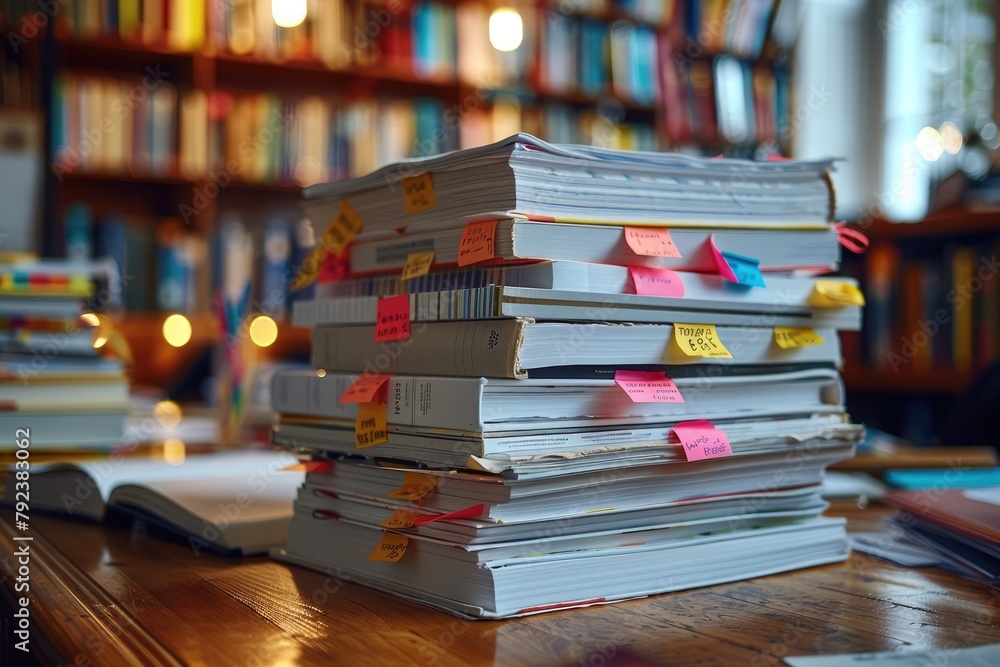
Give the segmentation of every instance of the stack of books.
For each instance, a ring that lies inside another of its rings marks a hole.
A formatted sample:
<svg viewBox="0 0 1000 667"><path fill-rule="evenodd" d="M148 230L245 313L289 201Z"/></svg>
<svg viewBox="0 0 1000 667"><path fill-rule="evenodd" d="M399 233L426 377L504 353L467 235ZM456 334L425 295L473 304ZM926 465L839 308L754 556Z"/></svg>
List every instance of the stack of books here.
<svg viewBox="0 0 1000 667"><path fill-rule="evenodd" d="M518 134L491 146L390 165L367 177L306 189L306 205L314 222L328 221L316 255L301 268L300 285L318 278L314 299L294 304L293 321L313 327L313 370L276 373L270 395L279 418L273 440L308 458L287 545L274 556L342 576L467 617L506 617L620 600L839 561L848 554L843 521L822 517L821 482L825 466L850 456L862 430L844 413L837 329L857 330L863 298L851 279L823 277L840 262L827 162L754 162L552 145Z"/></svg>
<svg viewBox="0 0 1000 667"><path fill-rule="evenodd" d="M93 300L108 293L108 267L64 260L0 262L0 418L5 432L16 435L15 440L29 442L32 450L107 449L121 441L128 407L128 384L121 360L102 358L100 349L108 345L113 335L99 317L87 312ZM98 290L95 278L105 286Z"/></svg>

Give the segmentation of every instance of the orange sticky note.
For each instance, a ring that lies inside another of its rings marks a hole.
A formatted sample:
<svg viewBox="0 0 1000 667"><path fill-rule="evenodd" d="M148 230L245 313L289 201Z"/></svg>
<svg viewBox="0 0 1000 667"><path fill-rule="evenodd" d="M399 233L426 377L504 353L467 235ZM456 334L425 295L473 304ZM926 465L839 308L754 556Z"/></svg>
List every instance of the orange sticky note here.
<svg viewBox="0 0 1000 667"><path fill-rule="evenodd" d="M341 396L338 401L339 404L350 403L366 403L373 402L379 391L383 386L392 376L391 374L375 374L366 372L361 375Z"/></svg>
<svg viewBox="0 0 1000 667"><path fill-rule="evenodd" d="M435 251L431 251L414 253L408 255L406 263L402 269L401 280L408 280L419 276L428 274L435 258Z"/></svg>
<svg viewBox="0 0 1000 667"><path fill-rule="evenodd" d="M288 471L299 471L311 473L325 472L333 467L333 463L326 461L304 461L286 467L279 470L279 472Z"/></svg>
<svg viewBox="0 0 1000 667"><path fill-rule="evenodd" d="M682 256L671 238L669 229L653 227L624 227L624 234L626 242L636 255L678 258Z"/></svg>
<svg viewBox="0 0 1000 667"><path fill-rule="evenodd" d="M340 209L331 221L320 239L319 245L328 251L340 255L348 244L360 231L363 225L361 217L346 200L342 200Z"/></svg>
<svg viewBox="0 0 1000 667"><path fill-rule="evenodd" d="M659 296L679 298L684 296L684 285L679 275L671 270L650 267L636 266L630 266L629 270L634 286L636 294L647 296Z"/></svg>
<svg viewBox="0 0 1000 667"><path fill-rule="evenodd" d="M408 545L408 537L404 535L400 535L384 531L381 540L372 552L367 556L367 560L394 563L400 560L405 553Z"/></svg>
<svg viewBox="0 0 1000 667"><path fill-rule="evenodd" d="M410 339L410 299L408 294L379 299L377 304L375 334L374 340L377 342Z"/></svg>
<svg viewBox="0 0 1000 667"><path fill-rule="evenodd" d="M471 222L466 225L460 240L458 255L458 266L464 266L491 259L495 257L495 239L497 222L493 220L481 222Z"/></svg>
<svg viewBox="0 0 1000 667"><path fill-rule="evenodd" d="M435 489L437 478L433 476L419 473L406 472L404 475L404 482L399 488L389 493L390 497L399 499L415 501L424 497L430 493Z"/></svg>
<svg viewBox="0 0 1000 667"><path fill-rule="evenodd" d="M726 435L707 420L693 420L676 424L672 429L680 441L687 461L692 461L730 456L732 452L731 446Z"/></svg>
<svg viewBox="0 0 1000 667"><path fill-rule="evenodd" d="M402 186L406 214L411 214L436 207L436 197L433 183L430 173L426 173L403 179Z"/></svg>
<svg viewBox="0 0 1000 667"><path fill-rule="evenodd" d="M387 429L387 405L383 402L358 403L358 414L355 427L356 443L357 450L388 442Z"/></svg>
<svg viewBox="0 0 1000 667"><path fill-rule="evenodd" d="M290 286L291 291L297 291L311 284L316 281L322 270L323 264L328 253L322 246L318 245L309 252L309 254L300 266L297 274Z"/></svg>
<svg viewBox="0 0 1000 667"><path fill-rule="evenodd" d="M620 370L615 372L615 383L636 403L683 403L684 399L673 381L661 372L651 372Z"/></svg>
<svg viewBox="0 0 1000 667"><path fill-rule="evenodd" d="M395 529L403 529L413 526L418 514L404 510L396 510L391 517L381 522L379 525L386 528Z"/></svg>

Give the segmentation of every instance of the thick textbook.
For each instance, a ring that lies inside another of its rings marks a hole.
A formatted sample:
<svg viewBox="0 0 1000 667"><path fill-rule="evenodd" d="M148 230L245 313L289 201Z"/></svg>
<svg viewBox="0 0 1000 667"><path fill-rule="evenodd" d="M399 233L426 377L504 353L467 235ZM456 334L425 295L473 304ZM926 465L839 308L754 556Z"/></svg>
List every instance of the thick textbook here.
<svg viewBox="0 0 1000 667"><path fill-rule="evenodd" d="M679 378L674 381L684 402L634 402L613 379L526 379L522 380L428 376L392 376L387 381L387 424L474 433L489 433L582 428L621 425L637 425L689 419L748 419L779 415L833 413L842 411L842 389L838 373L832 369L813 369L793 372L710 378ZM332 372L320 376L312 371L282 371L275 374L271 386L272 406L277 412L347 420L357 419L357 403L339 403L340 396L359 376Z"/></svg>
<svg viewBox="0 0 1000 667"><path fill-rule="evenodd" d="M33 465L31 472L31 509L101 521L109 510L122 511L142 518L181 535L195 548L212 550L230 555L258 554L283 544L286 537L296 491L303 480L303 473L280 470L298 461L286 452L230 452L188 457L180 466L159 460L125 458L83 462ZM3 502L11 506L21 499L13 473L6 480Z"/></svg>
<svg viewBox="0 0 1000 667"><path fill-rule="evenodd" d="M429 226L458 225L471 218L515 216L546 221L610 224L684 225L702 227L827 228L833 217L833 192L827 171L833 166L830 160L814 161L753 162L748 160L699 158L677 154L616 150L576 145L551 145L527 134L519 134L490 145L392 164L358 178L311 186L304 190L304 205L313 221L329 221L339 214L345 201L356 211L366 232L405 228L414 232ZM415 189L424 193L413 201Z"/></svg>
<svg viewBox="0 0 1000 667"><path fill-rule="evenodd" d="M689 356L673 342L674 326L666 324L637 324L538 322L530 318L430 322L403 344L376 343L373 325L338 326L326 325L316 327L312 334L312 364L327 371L397 373L415 375L441 375L506 378L545 377L611 377L617 369L661 370L680 375L754 371L783 366L810 364L840 365L841 357L839 338L833 328L815 330L822 342L785 349L777 343L775 329L763 327L717 327L718 338L728 349L735 350L733 359Z"/></svg>
<svg viewBox="0 0 1000 667"><path fill-rule="evenodd" d="M757 259L763 271L777 271L808 267L825 272L836 270L840 260L840 244L835 230L803 230L674 228L669 232L680 257L659 257L638 255L627 245L622 226L549 223L506 218L498 221L494 238L494 254L498 260L509 261L534 259L561 260L620 265L639 265L698 272L716 272L717 268L710 244L711 236L719 249L732 251ZM359 274L401 270L412 253L434 251L436 265L456 264L463 228L452 228L359 241L351 247L349 262L351 272Z"/></svg>

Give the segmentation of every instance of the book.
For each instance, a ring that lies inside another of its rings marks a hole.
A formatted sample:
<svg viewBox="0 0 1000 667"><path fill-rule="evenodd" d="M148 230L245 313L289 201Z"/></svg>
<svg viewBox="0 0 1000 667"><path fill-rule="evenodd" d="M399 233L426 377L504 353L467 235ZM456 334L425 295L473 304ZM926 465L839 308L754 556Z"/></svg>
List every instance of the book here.
<svg viewBox="0 0 1000 667"><path fill-rule="evenodd" d="M710 246L710 239L714 234L714 242L720 249L731 249L757 260L762 271L785 271L807 267L823 273L834 270L840 260L840 245L834 230L758 230L690 228L670 229L670 237L677 249L678 257L639 256L628 246L621 226L546 223L512 219L498 220L494 240L494 257L505 262L520 260L566 260L604 264L649 266L695 272L717 272L718 268ZM463 228L453 228L368 240L360 239L350 247L349 260L351 273L358 274L401 270L411 253L435 251L435 266L456 264Z"/></svg>
<svg viewBox="0 0 1000 667"><path fill-rule="evenodd" d="M674 325L547 322L538 322L527 317L501 320L473 320L427 323L421 334L412 336L404 345L386 345L374 341L374 325L322 325L312 329L312 366L328 371L396 373L414 375L443 375L506 378L545 377L613 377L615 370L666 370L673 377L712 373L756 371L807 364L840 365L841 359L839 340L834 329L816 329L821 343L786 349L776 344L774 328L719 327L716 334L724 346L738 350L738 365L724 358L689 356L673 343ZM721 367L718 371L706 368L710 365Z"/></svg>
<svg viewBox="0 0 1000 667"><path fill-rule="evenodd" d="M555 222L692 226L696 227L827 228L831 222L833 196L827 174L833 162L716 160L672 154L618 150L574 145L553 145L522 133L493 144L427 158L415 158L392 164L355 179L310 186L303 191L304 205L313 220L330 220L337 216L345 200L363 221L365 231L383 231L403 227L415 231L447 221L456 224L482 216L510 215ZM408 214L404 201L402 180L428 173L436 196L434 204Z"/></svg>
<svg viewBox="0 0 1000 667"><path fill-rule="evenodd" d="M111 511L124 512L147 520L182 536L195 549L206 549L234 556L258 554L284 543L292 513L292 504L296 490L303 480L302 472L280 470L297 462L287 452L246 451L190 456L180 464L141 458L125 458L69 463L35 464L31 471L32 510L100 521ZM2 502L11 506L20 500L14 476L7 479Z"/></svg>

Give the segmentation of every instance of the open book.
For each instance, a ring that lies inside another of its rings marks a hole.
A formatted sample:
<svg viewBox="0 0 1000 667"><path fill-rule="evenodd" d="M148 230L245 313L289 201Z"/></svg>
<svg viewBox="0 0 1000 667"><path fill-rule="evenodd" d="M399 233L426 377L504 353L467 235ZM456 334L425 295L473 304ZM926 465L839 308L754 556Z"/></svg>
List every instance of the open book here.
<svg viewBox="0 0 1000 667"><path fill-rule="evenodd" d="M206 549L230 555L246 555L262 553L285 542L297 489L303 483L303 473L281 470L298 462L290 453L269 451L242 451L193 456L178 465L161 460L125 459L34 465L31 471L31 509L101 521L109 511L123 511L137 516L186 537L193 550ZM3 496L4 504L13 505L19 500L14 478L9 476Z"/></svg>

